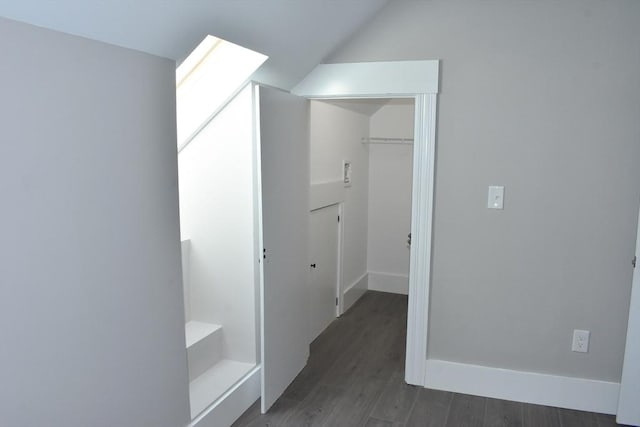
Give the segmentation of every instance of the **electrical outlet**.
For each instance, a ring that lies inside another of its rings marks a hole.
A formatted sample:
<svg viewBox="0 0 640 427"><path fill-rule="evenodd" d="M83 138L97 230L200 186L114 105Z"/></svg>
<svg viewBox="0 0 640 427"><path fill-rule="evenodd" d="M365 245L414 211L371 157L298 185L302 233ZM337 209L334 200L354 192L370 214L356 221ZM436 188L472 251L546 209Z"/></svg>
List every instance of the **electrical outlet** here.
<svg viewBox="0 0 640 427"><path fill-rule="evenodd" d="M586 330L574 330L573 334L572 347L572 351L585 353L588 352L590 333L590 331Z"/></svg>

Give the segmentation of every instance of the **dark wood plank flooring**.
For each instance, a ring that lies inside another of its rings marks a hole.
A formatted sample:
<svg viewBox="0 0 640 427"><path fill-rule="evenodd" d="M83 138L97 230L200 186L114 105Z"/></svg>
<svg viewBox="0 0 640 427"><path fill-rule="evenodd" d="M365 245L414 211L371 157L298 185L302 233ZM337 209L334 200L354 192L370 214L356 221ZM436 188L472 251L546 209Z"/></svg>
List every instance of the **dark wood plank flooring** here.
<svg viewBox="0 0 640 427"><path fill-rule="evenodd" d="M259 400L234 423L233 427L281 426L286 427L318 426L337 427L365 426L370 427L562 427L616 427L614 416L567 410L433 390L408 385L403 381L406 331L407 296L369 291L346 313L331 324L311 345L310 357L307 365L267 414L261 415Z"/></svg>

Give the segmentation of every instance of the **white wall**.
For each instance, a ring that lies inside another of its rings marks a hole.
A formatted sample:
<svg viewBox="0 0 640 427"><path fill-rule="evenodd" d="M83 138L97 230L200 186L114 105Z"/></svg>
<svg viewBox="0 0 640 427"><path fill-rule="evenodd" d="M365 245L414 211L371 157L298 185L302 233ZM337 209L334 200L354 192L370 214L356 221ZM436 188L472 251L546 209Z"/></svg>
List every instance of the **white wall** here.
<svg viewBox="0 0 640 427"><path fill-rule="evenodd" d="M342 180L342 160L350 160L352 165L352 185L344 189L343 234L343 291L355 284L367 271L367 220L368 186L368 147L361 143L361 138L368 136L369 126L369 116L343 107L338 102L332 103L312 100L310 108L310 144L312 193L314 184Z"/></svg>
<svg viewBox="0 0 640 427"><path fill-rule="evenodd" d="M369 144L369 187L368 210L368 238L367 261L369 276L368 289L408 294L409 255L410 251L406 238L410 232L411 208L412 168L413 145L379 144ZM414 127L414 100L391 100L370 117L370 137L413 139Z"/></svg>
<svg viewBox="0 0 640 427"><path fill-rule="evenodd" d="M226 358L252 363L256 361L255 293L254 212L254 162L252 121L253 107L251 87L247 86L195 139L179 153L180 187L180 215L182 236L191 240L189 271L192 319L222 325Z"/></svg>
<svg viewBox="0 0 640 427"><path fill-rule="evenodd" d="M3 57L0 67L0 117L3 141L0 145L0 191L3 208L0 212L0 233L4 242L0 249L0 424L4 426L158 426L173 427L185 425L189 419L186 359L184 340L177 187L174 62L145 54L0 19L0 47Z"/></svg>
<svg viewBox="0 0 640 427"><path fill-rule="evenodd" d="M409 248L406 243L410 227L411 209L412 145L361 144L363 136L398 138L413 138L413 99L384 100L339 100L328 102L312 101L311 120L311 153L312 183L311 190L313 207L317 208L335 199L344 200L344 270L343 291L353 286L388 292L408 293ZM342 159L352 160L354 177L351 188L338 183L333 185L318 185L318 183L335 182L341 178ZM362 294L345 295L345 309ZM366 167L359 167L363 161Z"/></svg>
<svg viewBox="0 0 640 427"><path fill-rule="evenodd" d="M191 309L191 289L189 276L190 272L190 246L191 248L190 240L181 240L181 260L183 291L183 295L185 315L185 322L188 322L192 320Z"/></svg>
<svg viewBox="0 0 640 427"><path fill-rule="evenodd" d="M516 2L506 0L450 1L392 2L329 61L333 62L421 59L441 59L441 92L439 96L429 357L479 365L612 381L620 381L630 290L638 197L640 190L640 87L637 83L640 72L640 2L623 0L611 1L583 0ZM587 355L570 352L572 329L591 329L591 343ZM504 211L486 210L487 186L504 184L506 191Z"/></svg>

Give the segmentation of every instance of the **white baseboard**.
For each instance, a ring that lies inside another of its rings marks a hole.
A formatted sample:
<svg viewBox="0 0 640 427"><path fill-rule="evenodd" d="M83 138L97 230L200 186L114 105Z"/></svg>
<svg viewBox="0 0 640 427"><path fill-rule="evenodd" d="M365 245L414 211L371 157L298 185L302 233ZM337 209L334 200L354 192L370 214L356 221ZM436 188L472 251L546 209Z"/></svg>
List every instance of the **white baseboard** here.
<svg viewBox="0 0 640 427"><path fill-rule="evenodd" d="M261 388L260 366L257 366L228 391L217 401L191 422L188 427L229 427L258 399L260 398Z"/></svg>
<svg viewBox="0 0 640 427"><path fill-rule="evenodd" d="M556 407L609 414L616 414L620 384L618 383L579 378L559 376L457 363L432 359L427 359L426 364L425 388L429 388L454 392Z"/></svg>
<svg viewBox="0 0 640 427"><path fill-rule="evenodd" d="M369 271L368 289L371 290L408 295L409 287L409 279L408 275L393 274L391 273L375 272Z"/></svg>
<svg viewBox="0 0 640 427"><path fill-rule="evenodd" d="M368 275L369 274L365 273L355 281L348 286L343 292L342 301L342 307L339 314L342 314L348 310L366 291L368 288Z"/></svg>

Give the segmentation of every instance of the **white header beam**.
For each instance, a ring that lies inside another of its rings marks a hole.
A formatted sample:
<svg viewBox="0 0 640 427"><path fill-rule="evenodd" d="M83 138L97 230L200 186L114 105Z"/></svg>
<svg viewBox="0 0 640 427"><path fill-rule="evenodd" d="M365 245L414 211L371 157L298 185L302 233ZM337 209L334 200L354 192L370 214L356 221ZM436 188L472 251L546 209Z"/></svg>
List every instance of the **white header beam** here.
<svg viewBox="0 0 640 427"><path fill-rule="evenodd" d="M309 98L364 97L370 97L373 92L378 95L401 96L413 96L418 93L427 94L438 94L439 72L439 60L421 60L419 61L401 61L325 64L320 64L295 87L292 92L297 95Z"/></svg>

